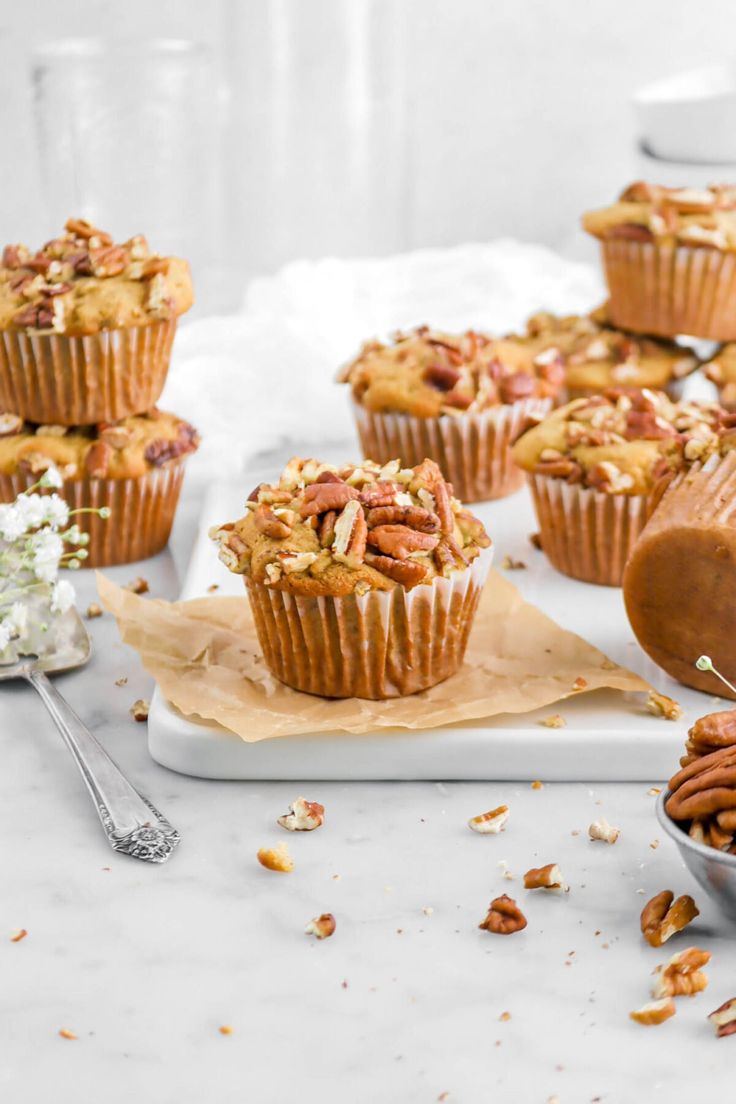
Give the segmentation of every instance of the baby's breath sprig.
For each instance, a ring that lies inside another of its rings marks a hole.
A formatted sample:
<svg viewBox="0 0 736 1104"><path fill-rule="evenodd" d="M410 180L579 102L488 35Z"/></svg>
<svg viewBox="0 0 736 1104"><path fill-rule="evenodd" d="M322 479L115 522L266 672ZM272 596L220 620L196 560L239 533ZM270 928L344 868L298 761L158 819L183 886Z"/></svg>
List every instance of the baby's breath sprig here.
<svg viewBox="0 0 736 1104"><path fill-rule="evenodd" d="M702 654L695 663L696 668L701 671L710 672L714 674L735 696L736 694L736 687L723 675L715 668L710 657Z"/></svg>
<svg viewBox="0 0 736 1104"><path fill-rule="evenodd" d="M32 651L40 633L46 633L53 623L54 616L66 613L75 602L75 591L70 581L59 579L60 566L77 570L88 556L89 535L81 530L75 516L82 514L96 514L102 518L110 517L109 507L72 509L56 492L63 487L62 475L52 466L11 504L0 504L0 653L16 640L20 650Z"/></svg>

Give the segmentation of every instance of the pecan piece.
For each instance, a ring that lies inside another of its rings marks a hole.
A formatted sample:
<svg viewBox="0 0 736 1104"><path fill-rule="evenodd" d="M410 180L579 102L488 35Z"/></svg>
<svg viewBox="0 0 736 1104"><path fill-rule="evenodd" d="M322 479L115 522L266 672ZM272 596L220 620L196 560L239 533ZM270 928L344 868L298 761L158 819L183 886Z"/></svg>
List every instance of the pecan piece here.
<svg viewBox="0 0 736 1104"><path fill-rule="evenodd" d="M110 245L102 248L92 250L90 255L92 271L95 276L101 278L107 278L121 274L127 266L129 260L127 251L121 246Z"/></svg>
<svg viewBox="0 0 736 1104"><path fill-rule="evenodd" d="M675 436L677 432L673 426L660 424L652 410L640 410L632 409L627 412L625 436L628 441L637 439L652 440L664 439Z"/></svg>
<svg viewBox="0 0 736 1104"><path fill-rule="evenodd" d="M440 527L440 521L437 515L433 512L418 506L407 506L387 505L370 509L367 518L368 528L374 528L384 525L402 525L422 533L436 533Z"/></svg>
<svg viewBox="0 0 736 1104"><path fill-rule="evenodd" d="M322 548L326 548L331 546L335 537L335 529L337 518L337 512L333 510L324 514L319 522L318 529L318 539Z"/></svg>
<svg viewBox="0 0 736 1104"><path fill-rule="evenodd" d="M540 888L555 891L567 892L569 888L563 878L559 866L553 862L541 868L532 868L524 874L524 887L528 889L535 889Z"/></svg>
<svg viewBox="0 0 736 1104"><path fill-rule="evenodd" d="M646 1026L650 1026L657 1025L661 1023L675 1015L676 1009L674 1002L671 997L647 1003L639 1009L631 1012L629 1017L636 1022Z"/></svg>
<svg viewBox="0 0 736 1104"><path fill-rule="evenodd" d="M257 858L260 864L266 868L273 871L287 873L293 871L294 867L294 862L289 854L287 845L282 843L273 848L260 848L257 853Z"/></svg>
<svg viewBox="0 0 736 1104"><path fill-rule="evenodd" d="M292 531L291 527L279 518L271 509L267 504L259 504L254 511L254 523L257 529L266 536L278 540L282 540L290 536Z"/></svg>
<svg viewBox="0 0 736 1104"><path fill-rule="evenodd" d="M362 564L365 554L368 531L363 508L357 500L352 500L345 507L335 523L332 553L335 559L346 564L354 569Z"/></svg>
<svg viewBox="0 0 736 1104"><path fill-rule="evenodd" d="M156 256L147 259L144 263L141 273L143 279L148 279L160 274L167 275L169 268L169 259L162 257Z"/></svg>
<svg viewBox="0 0 736 1104"><path fill-rule="evenodd" d="M657 966L654 971L654 980L652 984L652 996L658 999L685 995L692 996L706 988L709 980L701 970L710 960L711 954L694 946L673 956L666 964Z"/></svg>
<svg viewBox="0 0 736 1104"><path fill-rule="evenodd" d="M387 556L365 552L365 563L380 573L409 589L422 582L428 571L427 566L411 560L399 561Z"/></svg>
<svg viewBox="0 0 736 1104"><path fill-rule="evenodd" d="M71 264L74 273L79 276L93 276L93 270L91 257L89 251L81 251L71 254L66 258L68 263Z"/></svg>
<svg viewBox="0 0 736 1104"><path fill-rule="evenodd" d="M88 475L94 478L104 478L107 474L109 465L112 455L112 450L108 444L102 440L98 440L91 445L87 452L85 459L85 470Z"/></svg>
<svg viewBox="0 0 736 1104"><path fill-rule="evenodd" d="M536 384L534 378L525 372L517 372L513 374L502 377L498 382L499 395L502 403L511 404L529 397L534 393Z"/></svg>
<svg viewBox="0 0 736 1104"><path fill-rule="evenodd" d="M713 1025L715 1029L717 1037L725 1037L736 1033L736 998L732 998L725 1002L717 1009L708 1015L708 1019Z"/></svg>
<svg viewBox="0 0 736 1104"><path fill-rule="evenodd" d="M507 805L502 805L494 809L470 818L467 825L474 831L480 834L497 834L503 830L511 812Z"/></svg>
<svg viewBox="0 0 736 1104"><path fill-rule="evenodd" d="M317 482L306 487L303 500L300 506L300 516L305 518L332 510L342 510L351 501L358 498L358 492L352 487L341 481L339 482Z"/></svg>
<svg viewBox="0 0 736 1104"><path fill-rule="evenodd" d="M111 236L95 227L87 220L80 218L69 218L65 224L65 229L71 234L78 238L86 240L93 238L98 239L101 245L111 245L113 240Z"/></svg>
<svg viewBox="0 0 736 1104"><path fill-rule="evenodd" d="M364 487L359 494L359 500L362 505L369 509L384 507L392 507L395 500L396 488L393 483L382 481L377 482L377 483Z"/></svg>
<svg viewBox="0 0 736 1104"><path fill-rule="evenodd" d="M455 520L450 501L450 491L447 483L440 477L434 484L431 489L435 499L435 510L440 522L440 528L442 533L447 536L452 536L454 532Z"/></svg>
<svg viewBox="0 0 736 1104"><path fill-rule="evenodd" d="M19 245L6 245L3 250L2 257L2 266L9 269L16 269L22 267L25 262L24 257L27 252L23 246Z"/></svg>
<svg viewBox="0 0 736 1104"><path fill-rule="evenodd" d="M17 435L21 433L25 422L18 415L11 413L0 414L0 437L4 437Z"/></svg>
<svg viewBox="0 0 736 1104"><path fill-rule="evenodd" d="M334 915L330 913L326 913L310 920L305 929L305 934L312 935L321 940L332 936L336 929L336 923Z"/></svg>
<svg viewBox="0 0 736 1104"><path fill-rule="evenodd" d="M421 533L404 525L380 525L370 530L367 539L371 546L378 548L379 552L399 560L406 560L412 553L422 551L432 551L438 546L439 536L434 534Z"/></svg>
<svg viewBox="0 0 736 1104"><path fill-rule="evenodd" d="M642 911L640 920L642 933L649 944L655 947L660 946L672 936L686 927L693 919L699 915L699 911L692 897L684 894L675 900L672 891L666 890L659 893L647 903Z"/></svg>
<svg viewBox="0 0 736 1104"><path fill-rule="evenodd" d="M326 469L317 476L315 483L319 484L330 483L344 483L345 481L336 473L328 469Z"/></svg>
<svg viewBox="0 0 736 1104"><path fill-rule="evenodd" d="M182 423L179 427L177 438L173 439L160 438L153 441L147 446L144 452L145 459L154 466L159 467L171 460L187 454L197 448L198 440L198 435L194 427L186 423Z"/></svg>
<svg viewBox="0 0 736 1104"><path fill-rule="evenodd" d="M513 899L504 894L492 900L486 917L478 926L482 929L497 934L508 935L523 930L527 925L527 920Z"/></svg>
<svg viewBox="0 0 736 1104"><path fill-rule="evenodd" d="M324 820L324 806L317 802L309 802L303 797L299 797L289 806L289 812L279 817L277 823L289 831L311 831L321 826Z"/></svg>
<svg viewBox="0 0 736 1104"><path fill-rule="evenodd" d="M427 367L424 372L422 378L426 383L440 391L445 392L451 392L455 386L461 379L461 373L456 368L439 364L435 364Z"/></svg>

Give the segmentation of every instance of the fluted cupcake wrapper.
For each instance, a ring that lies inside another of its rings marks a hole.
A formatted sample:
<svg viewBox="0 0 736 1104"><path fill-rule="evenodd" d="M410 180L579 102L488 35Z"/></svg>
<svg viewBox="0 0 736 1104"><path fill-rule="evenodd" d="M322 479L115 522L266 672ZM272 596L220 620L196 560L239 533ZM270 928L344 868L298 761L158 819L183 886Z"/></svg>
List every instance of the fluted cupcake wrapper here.
<svg viewBox="0 0 736 1104"><path fill-rule="evenodd" d="M609 293L609 312L613 325L636 332L671 337L684 334L720 341L736 340L736 254L708 248L616 240L602 242L602 253Z"/></svg>
<svg viewBox="0 0 736 1104"><path fill-rule="evenodd" d="M466 569L406 591L400 585L388 592L372 591L362 595L306 597L276 590L246 578L246 584L264 660L275 677L295 689L324 697L386 699L422 691L451 676L462 662L477 606L492 558L488 549Z"/></svg>
<svg viewBox="0 0 736 1104"><path fill-rule="evenodd" d="M601 492L546 475L530 474L529 481L540 530L540 538L543 550L554 567L562 573L582 581L620 587L626 562L656 503L652 495L633 496Z"/></svg>
<svg viewBox="0 0 736 1104"><path fill-rule="evenodd" d="M78 336L6 330L0 332L0 411L13 412L28 421L39 424L86 425L114 421L150 410L156 404L165 383L177 321L173 318L144 325L105 330L95 334Z"/></svg>
<svg viewBox="0 0 736 1104"><path fill-rule="evenodd" d="M496 406L481 412L425 418L399 413L374 413L358 403L353 404L361 446L365 456L383 464L398 458L405 467L414 467L427 457L438 463L446 479L452 483L455 495L465 503L501 498L515 492L524 484L524 474L513 461L510 447L526 426L530 417L542 417L552 409L552 399L529 398L512 404Z"/></svg>
<svg viewBox="0 0 736 1104"><path fill-rule="evenodd" d="M87 548L88 556L83 562L84 567L101 567L132 562L150 557L163 549L169 540L184 474L184 460L180 458L136 478L120 479L86 478L65 480L59 493L71 510L109 507L111 514L107 520L89 512L73 518L90 538ZM36 482L39 477L19 472L11 475L0 475L0 502L10 502Z"/></svg>

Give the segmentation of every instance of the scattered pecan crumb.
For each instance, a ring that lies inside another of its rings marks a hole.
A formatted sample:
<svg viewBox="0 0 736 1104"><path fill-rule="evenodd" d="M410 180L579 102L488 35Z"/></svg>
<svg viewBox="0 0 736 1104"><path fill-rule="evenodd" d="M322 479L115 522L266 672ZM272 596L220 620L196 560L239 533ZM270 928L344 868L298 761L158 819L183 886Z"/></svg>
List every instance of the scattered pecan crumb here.
<svg viewBox="0 0 736 1104"><path fill-rule="evenodd" d="M142 699L138 699L134 703L129 712L136 721L142 723L147 721L150 707L148 702Z"/></svg>
<svg viewBox="0 0 736 1104"><path fill-rule="evenodd" d="M682 710L678 702L671 698L654 690L650 690L648 694L646 705L649 712L668 720L674 721L682 718Z"/></svg>
<svg viewBox="0 0 736 1104"><path fill-rule="evenodd" d="M220 1034L227 1036L233 1034L233 1027L229 1025L223 1025L218 1028Z"/></svg>
<svg viewBox="0 0 736 1104"><path fill-rule="evenodd" d="M443 1104L450 1099L450 1095L448 1091L444 1091L439 1094L437 1098L438 1104Z"/></svg>
<svg viewBox="0 0 736 1104"><path fill-rule="evenodd" d="M504 570L523 570L527 568L527 564L523 561L514 559L511 555L506 555L503 560L501 565Z"/></svg>
<svg viewBox="0 0 736 1104"><path fill-rule="evenodd" d="M692 897L684 894L675 900L672 891L666 890L656 895L645 905L642 911L640 921L641 930L649 945L659 947L673 935L682 930L699 915L699 911Z"/></svg>
<svg viewBox="0 0 736 1104"><path fill-rule="evenodd" d="M288 813L277 818L277 823L288 831L311 831L323 825L325 808L317 802L310 802L300 796L290 805Z"/></svg>
<svg viewBox="0 0 736 1104"><path fill-rule="evenodd" d="M713 1025L715 1029L717 1037L725 1037L736 1033L736 998L732 998L725 1002L716 1010L708 1015L708 1019Z"/></svg>
<svg viewBox="0 0 736 1104"><path fill-rule="evenodd" d="M118 688L127 685L128 679L125 675L115 680L115 684Z"/></svg>
<svg viewBox="0 0 736 1104"><path fill-rule="evenodd" d="M429 906L425 906L422 911L427 916L432 916L434 911L433 907Z"/></svg>
<svg viewBox="0 0 736 1104"><path fill-rule="evenodd" d="M506 895L502 895L492 900L487 914L483 921L479 924L479 928L495 934L512 934L522 930L527 926L527 921L523 914L514 900Z"/></svg>
<svg viewBox="0 0 736 1104"><path fill-rule="evenodd" d="M661 792L661 788L653 786L647 792L647 796L658 796Z"/></svg>
<svg viewBox="0 0 736 1104"><path fill-rule="evenodd" d="M508 1022L511 1018L511 1012L505 1011L500 1014L499 1019L502 1022Z"/></svg>
<svg viewBox="0 0 736 1104"><path fill-rule="evenodd" d="M138 576L122 588L138 595L144 594L149 592L149 583L145 578Z"/></svg>
<svg viewBox="0 0 736 1104"><path fill-rule="evenodd" d="M469 819L468 826L474 831L480 834L497 834L503 830L510 814L509 809L507 805L502 805L483 814L480 814Z"/></svg>
<svg viewBox="0 0 736 1104"><path fill-rule="evenodd" d="M541 868L532 868L524 874L524 887L528 889L536 889L540 888L550 890L567 892L569 888L564 881L559 866L553 862Z"/></svg>
<svg viewBox="0 0 736 1104"><path fill-rule="evenodd" d="M336 929L336 922L332 913L325 913L309 921L305 929L305 934L313 935L320 940L331 937Z"/></svg>
<svg viewBox="0 0 736 1104"><path fill-rule="evenodd" d="M294 862L288 852L288 847L286 843L280 843L274 848L260 848L257 853L257 858L260 864L268 869L279 872L291 872L294 868Z"/></svg>
<svg viewBox="0 0 736 1104"><path fill-rule="evenodd" d="M648 1026L657 1025L668 1019L674 1015L676 1010L674 1002L671 998L664 998L664 999L653 1001L630 1013L630 1018L640 1024Z"/></svg>
<svg viewBox="0 0 736 1104"><path fill-rule="evenodd" d="M212 593L216 592L219 588L219 584L215 583L213 583L207 587L207 593Z"/></svg>
<svg viewBox="0 0 736 1104"><path fill-rule="evenodd" d="M501 871L503 877L507 880L513 880L514 876L508 867L508 862L505 860L499 860L498 865Z"/></svg>
<svg viewBox="0 0 736 1104"><path fill-rule="evenodd" d="M553 714L543 719L538 723L549 728L558 729L566 726L567 723L564 717L559 714Z"/></svg>
<svg viewBox="0 0 736 1104"><path fill-rule="evenodd" d="M10 937L10 941L14 943L18 943L27 937L28 933L26 929L22 928L15 931L13 933Z"/></svg>
<svg viewBox="0 0 736 1104"><path fill-rule="evenodd" d="M534 790L540 790L544 788L543 782L539 780L535 780L531 782L531 788Z"/></svg>
<svg viewBox="0 0 736 1104"><path fill-rule="evenodd" d="M91 603L87 608L85 615L87 619L93 619L101 617L103 614L102 608L96 603Z"/></svg>
<svg viewBox="0 0 736 1104"><path fill-rule="evenodd" d="M659 846L659 840L657 839L652 840L649 845L651 849L656 850Z"/></svg>
<svg viewBox="0 0 736 1104"><path fill-rule="evenodd" d="M75 1040L78 1038L77 1035L70 1030L65 1028L61 1028L58 1032L59 1036L67 1040Z"/></svg>
<svg viewBox="0 0 736 1104"><path fill-rule="evenodd" d="M541 535L538 532L530 534L528 539L535 549L542 551Z"/></svg>
<svg viewBox="0 0 736 1104"><path fill-rule="evenodd" d="M573 687L573 691L578 692L584 690L588 687L588 683L586 679L582 677L578 677L574 680Z"/></svg>
<svg viewBox="0 0 736 1104"><path fill-rule="evenodd" d="M610 825L603 817L591 823L588 830L590 840L605 842L609 844L615 844L620 834L620 830Z"/></svg>

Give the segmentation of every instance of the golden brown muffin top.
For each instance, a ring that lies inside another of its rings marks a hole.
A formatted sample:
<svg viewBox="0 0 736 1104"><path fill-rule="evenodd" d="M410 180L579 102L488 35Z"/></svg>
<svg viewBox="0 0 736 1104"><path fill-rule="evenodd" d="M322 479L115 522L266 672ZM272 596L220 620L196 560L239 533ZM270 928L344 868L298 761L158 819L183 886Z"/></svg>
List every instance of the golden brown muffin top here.
<svg viewBox="0 0 736 1104"><path fill-rule="evenodd" d="M704 461L719 448L723 428L731 424L729 416L718 404L703 402L673 402L663 393L643 389L635 391L610 390L603 395L577 399L554 411L539 424L525 432L512 447L515 463L529 472L559 478L609 493L631 495L648 494L659 481L697 461Z"/></svg>
<svg viewBox="0 0 736 1104"><path fill-rule="evenodd" d="M123 244L114 244L111 236L82 219L69 219L61 236L50 241L35 252L20 244L5 246L0 267L0 330L27 330L72 335L94 334L102 330L144 325L178 316L190 308L194 300L188 262L175 257L163 257L151 252L145 237L139 234Z"/></svg>
<svg viewBox="0 0 736 1104"><path fill-rule="evenodd" d="M32 425L13 413L0 413L0 474L10 475L20 471L39 476L51 465L57 467L64 479L82 479L86 477L124 479L142 476L154 468L162 467L196 450L199 443L197 432L190 424L169 413L155 409L147 413L129 417L113 423L102 423L96 426L72 427L57 425Z"/></svg>
<svg viewBox="0 0 736 1104"><path fill-rule="evenodd" d="M678 244L727 251L736 251L736 185L714 185L707 188L671 188L639 181L632 184L624 190L616 203L611 206L586 213L583 217L583 228L594 236L606 240L615 239L663 244Z"/></svg>
<svg viewBox="0 0 736 1104"><path fill-rule="evenodd" d="M661 389L672 380L682 378L697 368L699 360L691 351L672 341L631 334L614 328L608 321L607 310L604 306L586 315L556 316L547 312L536 313L527 321L527 334L508 340L518 340L529 352L535 364L541 365L557 363L564 369L567 387L601 391L613 387Z"/></svg>
<svg viewBox="0 0 736 1104"><path fill-rule="evenodd" d="M293 458L275 484L259 484L247 499L247 513L240 520L213 528L209 534L219 545L219 556L231 571L278 590L309 596L336 596L402 587L407 590L464 569L491 543L480 520L461 507L434 461L425 460L415 468L401 469L398 459L382 466L367 459L359 465L334 466L311 459Z"/></svg>
<svg viewBox="0 0 736 1104"><path fill-rule="evenodd" d="M475 331L451 335L422 326L410 332L395 334L391 345L375 340L365 343L357 357L341 371L339 380L350 384L355 401L373 412L394 412L429 418L445 415L458 416L529 398L546 398L556 395L564 381L564 373L557 364L535 364L521 345L511 341L499 341Z"/></svg>

